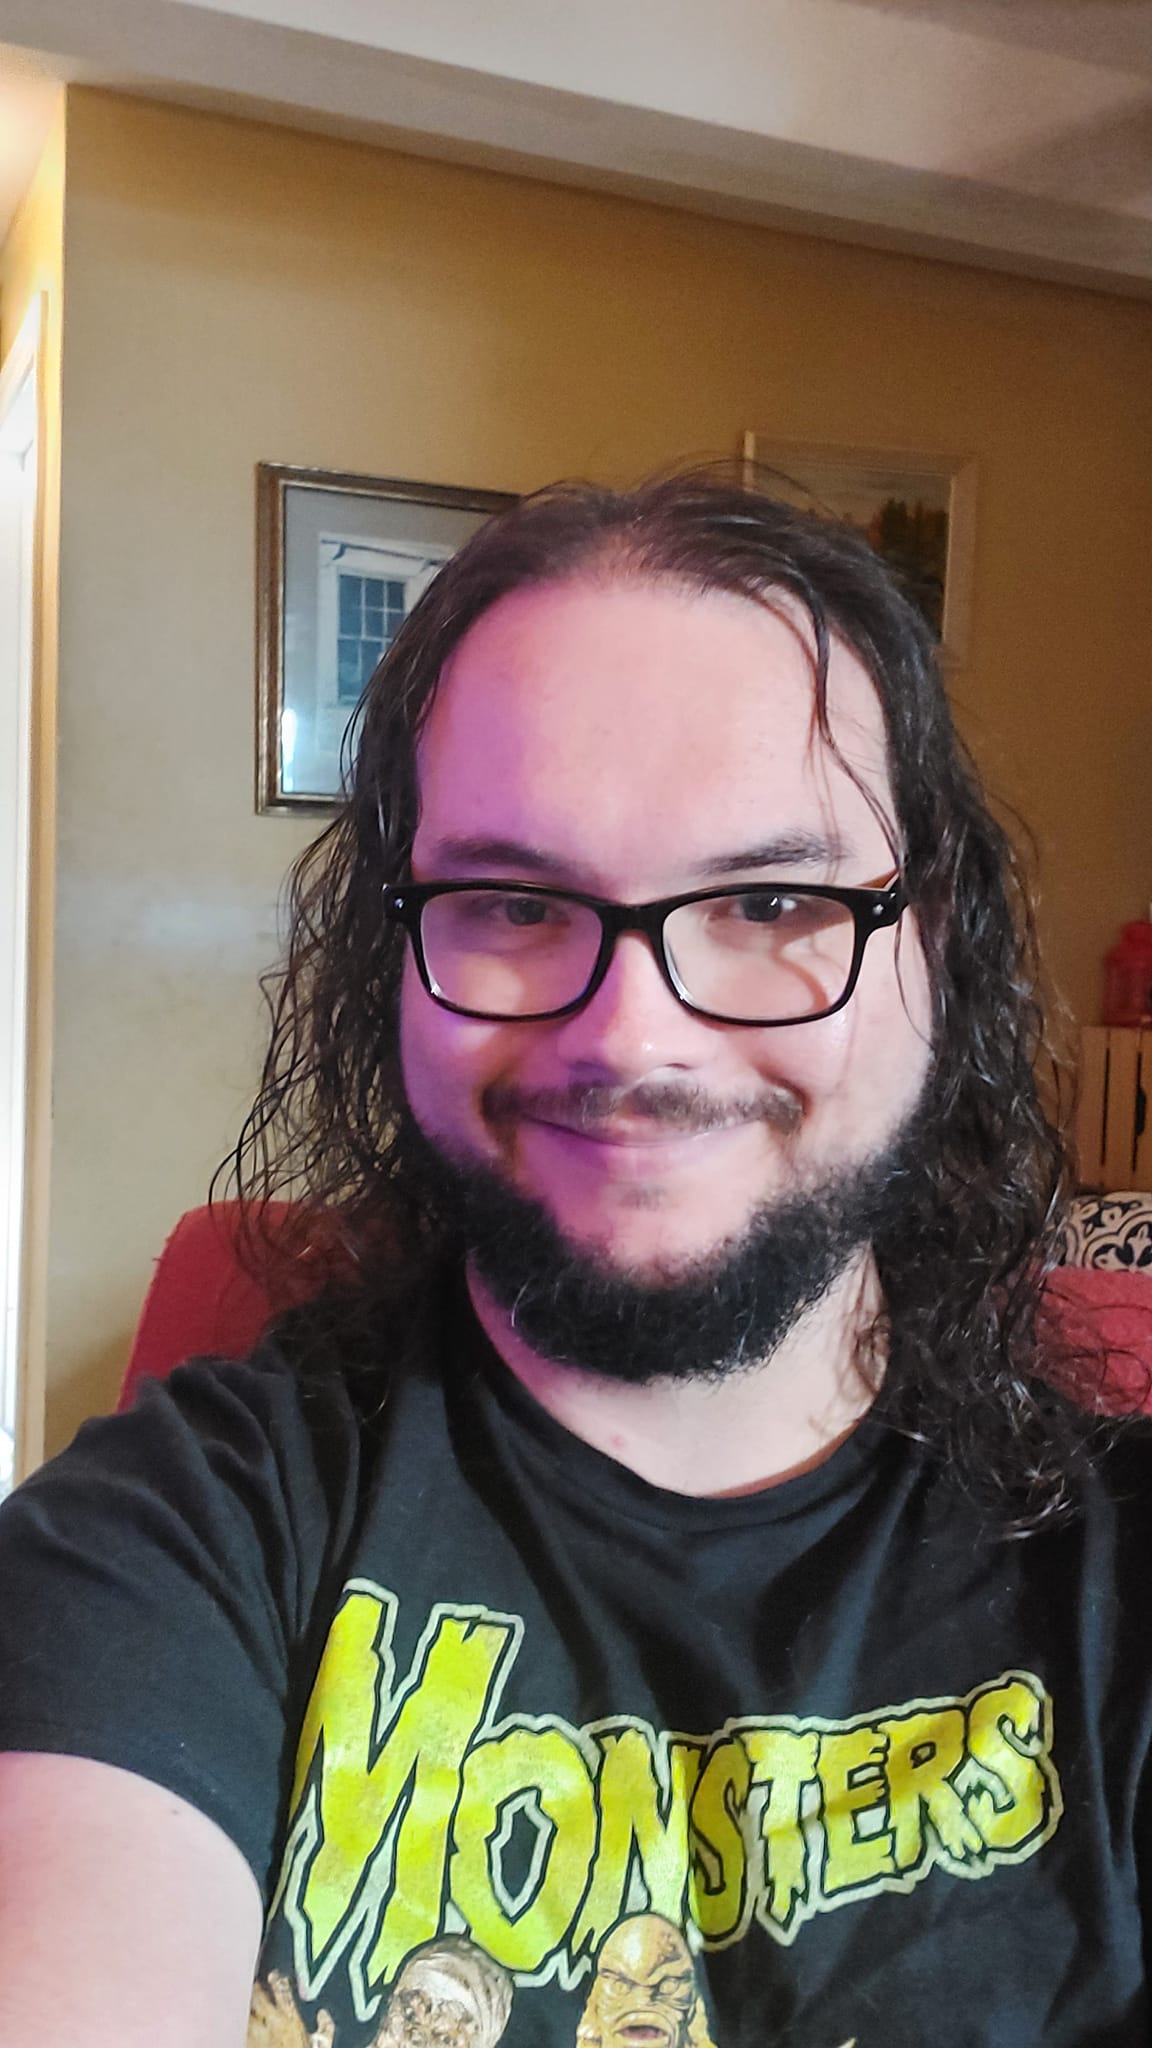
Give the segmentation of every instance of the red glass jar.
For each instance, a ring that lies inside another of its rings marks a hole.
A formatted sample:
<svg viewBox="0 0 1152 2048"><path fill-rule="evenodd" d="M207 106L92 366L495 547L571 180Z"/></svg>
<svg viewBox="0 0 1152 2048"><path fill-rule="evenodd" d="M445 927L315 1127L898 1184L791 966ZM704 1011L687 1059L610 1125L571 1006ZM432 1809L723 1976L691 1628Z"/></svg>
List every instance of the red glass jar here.
<svg viewBox="0 0 1152 2048"><path fill-rule="evenodd" d="M1124 926L1119 940L1106 956L1105 979L1104 1024L1110 1026L1126 1026L1152 1023L1152 919L1132 921Z"/></svg>

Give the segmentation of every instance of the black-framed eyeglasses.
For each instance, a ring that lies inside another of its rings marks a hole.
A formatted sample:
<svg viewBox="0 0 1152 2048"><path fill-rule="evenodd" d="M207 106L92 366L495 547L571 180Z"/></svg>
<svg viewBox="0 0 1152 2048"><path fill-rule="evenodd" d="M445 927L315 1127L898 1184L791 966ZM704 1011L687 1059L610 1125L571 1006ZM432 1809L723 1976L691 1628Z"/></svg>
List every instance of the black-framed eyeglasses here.
<svg viewBox="0 0 1152 2048"><path fill-rule="evenodd" d="M385 892L385 912L408 930L422 984L436 1002L459 1015L494 1021L549 1021L573 1013L589 1000L603 981L622 932L643 933L672 993L689 1009L712 1020L733 1024L780 1026L815 1021L843 1008L855 989L867 943L873 932L896 925L907 903L899 876L885 883L855 889L766 882L703 890L632 906L534 884L481 879L397 886Z"/></svg>

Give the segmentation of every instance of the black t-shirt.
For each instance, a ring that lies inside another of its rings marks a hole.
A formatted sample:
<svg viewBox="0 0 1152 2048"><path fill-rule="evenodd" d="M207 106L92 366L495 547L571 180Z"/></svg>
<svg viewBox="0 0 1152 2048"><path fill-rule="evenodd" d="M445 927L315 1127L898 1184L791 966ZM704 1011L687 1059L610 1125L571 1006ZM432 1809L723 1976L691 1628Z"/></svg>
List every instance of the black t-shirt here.
<svg viewBox="0 0 1152 2048"><path fill-rule="evenodd" d="M753 1496L719 1501L664 1493L575 1439L536 1408L490 1351L457 1298L443 1300L434 1356L380 1369L379 1400L366 1402L339 1373L303 1382L269 1345L248 1365L192 1365L145 1389L130 1416L95 1423L0 1510L0 1745L90 1755L154 1778L209 1814L237 1843L262 1885L268 1919L249 2041L259 2048L653 2048L997 2048L1150 2042L1141 1905L1148 1856L1147 1761L1152 1714L1152 1450L1140 1425L1082 1482L1080 1512L1067 1526L1020 1541L990 1527L926 1455L870 1418L814 1472Z"/></svg>

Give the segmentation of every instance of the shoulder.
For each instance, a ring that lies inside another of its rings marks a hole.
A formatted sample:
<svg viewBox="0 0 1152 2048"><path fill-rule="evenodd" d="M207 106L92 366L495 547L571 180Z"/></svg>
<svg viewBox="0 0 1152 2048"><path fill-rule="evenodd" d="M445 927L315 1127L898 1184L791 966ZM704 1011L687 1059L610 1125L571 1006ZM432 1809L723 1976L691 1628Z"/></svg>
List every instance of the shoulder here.
<svg viewBox="0 0 1152 2048"><path fill-rule="evenodd" d="M313 1493L317 1506L356 1487L390 1423L392 1412L407 1380L438 1377L450 1342L456 1292L449 1275L439 1273L403 1288L328 1295L279 1316L248 1358L196 1357L158 1378L141 1378L126 1411L86 1421L71 1444L18 1488L13 1501L117 1487L185 1485L184 1500L203 1498L205 1485L252 1503L258 1493Z"/></svg>
<svg viewBox="0 0 1152 2048"><path fill-rule="evenodd" d="M340 1447L346 1457L357 1439L356 1419L346 1383L336 1369L312 1381L298 1374L279 1342L270 1338L247 1359L196 1358L178 1366L162 1379L141 1379L130 1407L116 1416L95 1418L84 1424L71 1445L26 1485L44 1484L58 1471L72 1468L89 1474L104 1467L124 1473L187 1470L213 1474L234 1486L262 1479L267 1483L303 1472Z"/></svg>
<svg viewBox="0 0 1152 2048"><path fill-rule="evenodd" d="M1115 1595L1142 1599L1145 1584L1149 1594L1148 1615L1152 1625L1152 1579L1147 1562L1152 1553L1152 1420L1142 1414L1104 1421L1085 1439L1082 1450L1069 1474L1064 1512L1043 1521L1035 1533L1037 1557L1045 1560L1044 1569L1084 1593L1091 1589L1094 1598ZM1034 1548L1030 1539L1024 1549Z"/></svg>
<svg viewBox="0 0 1152 2048"><path fill-rule="evenodd" d="M218 1822L258 1873L266 1873L274 1827L286 1703L355 1521L358 1484L356 1440L332 1391L320 1400L315 1421L292 1373L267 1352L248 1362L196 1361L142 1387L131 1411L85 1423L74 1442L31 1476L0 1507L0 1750L76 1756L154 1781Z"/></svg>
<svg viewBox="0 0 1152 2048"><path fill-rule="evenodd" d="M209 1443L221 1430L245 1438L261 1433L277 1441L324 1441L338 1435L351 1436L384 1417L389 1400L410 1376L437 1375L450 1336L445 1324L454 1290L449 1276L439 1274L404 1285L328 1292L277 1317L247 1358L194 1357L159 1380L140 1380L129 1415L176 1416Z"/></svg>
<svg viewBox="0 0 1152 2048"><path fill-rule="evenodd" d="M327 1563L351 1538L365 1485L366 1435L339 1372L304 1380L274 1339L245 1360L199 1359L177 1366L166 1378L140 1381L132 1406L121 1414L89 1419L68 1446L29 1476L0 1507L0 1579L7 1601L35 1582L53 1602L96 1611L94 1578L106 1577L100 1560L117 1557L120 1578L132 1577L131 1605L139 1605L148 1586L156 1603L228 1579L234 1589L270 1586L286 1614L299 1615L316 1589Z"/></svg>

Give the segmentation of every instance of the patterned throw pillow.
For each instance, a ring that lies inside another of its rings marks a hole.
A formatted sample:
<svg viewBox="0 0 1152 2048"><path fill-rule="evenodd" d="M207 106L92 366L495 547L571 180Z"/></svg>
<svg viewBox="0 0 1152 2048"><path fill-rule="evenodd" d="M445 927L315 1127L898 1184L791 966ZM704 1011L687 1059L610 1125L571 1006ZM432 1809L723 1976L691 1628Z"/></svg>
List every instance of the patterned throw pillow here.
<svg viewBox="0 0 1152 2048"><path fill-rule="evenodd" d="M1073 1202L1060 1254L1064 1263L1115 1270L1152 1269L1152 1192L1121 1191L1078 1197Z"/></svg>

